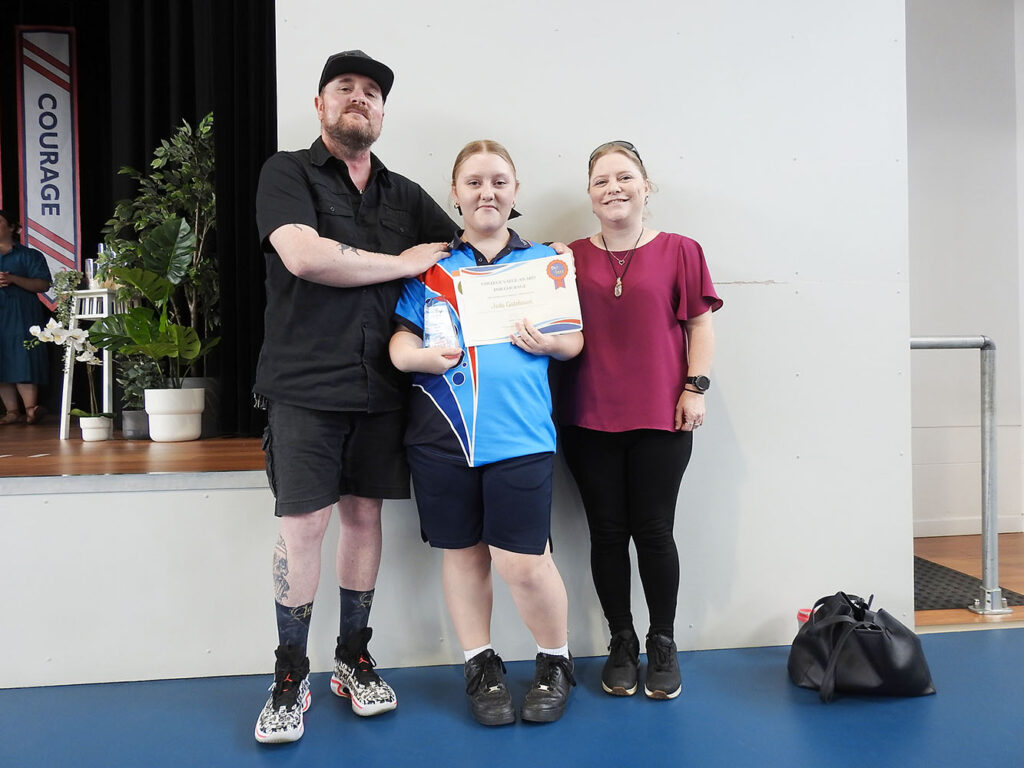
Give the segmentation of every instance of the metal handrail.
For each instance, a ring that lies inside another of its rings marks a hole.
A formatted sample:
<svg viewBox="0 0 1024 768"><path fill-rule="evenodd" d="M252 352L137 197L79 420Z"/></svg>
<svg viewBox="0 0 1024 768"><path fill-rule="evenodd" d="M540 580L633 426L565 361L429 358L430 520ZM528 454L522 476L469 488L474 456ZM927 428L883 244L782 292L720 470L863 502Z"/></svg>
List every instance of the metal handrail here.
<svg viewBox="0 0 1024 768"><path fill-rule="evenodd" d="M983 576L980 595L968 609L978 614L1011 614L998 583L998 531L996 457L995 390L995 342L987 336L930 336L926 337L910 337L910 349L979 349L981 372L981 444L982 500L982 542Z"/></svg>

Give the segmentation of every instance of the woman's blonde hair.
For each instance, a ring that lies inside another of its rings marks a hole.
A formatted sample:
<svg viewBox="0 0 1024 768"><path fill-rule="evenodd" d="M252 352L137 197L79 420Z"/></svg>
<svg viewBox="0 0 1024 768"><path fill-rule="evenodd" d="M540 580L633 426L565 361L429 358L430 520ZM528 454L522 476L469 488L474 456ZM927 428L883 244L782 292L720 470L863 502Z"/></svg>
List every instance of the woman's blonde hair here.
<svg viewBox="0 0 1024 768"><path fill-rule="evenodd" d="M516 168L506 148L498 142L487 139L471 141L464 146L457 156L452 171L452 185L455 186L457 174L460 167L468 158L478 154L493 154L499 156L509 164L512 169L514 178L518 184Z"/></svg>

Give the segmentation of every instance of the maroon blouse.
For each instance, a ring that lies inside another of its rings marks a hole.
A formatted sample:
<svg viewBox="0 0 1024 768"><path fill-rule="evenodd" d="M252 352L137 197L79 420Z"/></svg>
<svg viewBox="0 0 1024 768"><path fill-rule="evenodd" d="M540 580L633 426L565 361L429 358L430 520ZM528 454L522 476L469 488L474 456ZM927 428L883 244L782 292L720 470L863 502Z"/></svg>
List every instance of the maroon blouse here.
<svg viewBox="0 0 1024 768"><path fill-rule="evenodd" d="M614 296L615 277L607 253L584 238L570 244L574 254L583 320L584 348L580 355L568 363L561 378L558 405L559 422L601 431L616 432L642 428L674 431L674 410L687 376L686 337L683 324L688 318L719 309L723 303L716 293L701 247L696 241L680 235L663 232L634 252L622 281L622 296ZM621 258L625 252L614 252Z"/></svg>

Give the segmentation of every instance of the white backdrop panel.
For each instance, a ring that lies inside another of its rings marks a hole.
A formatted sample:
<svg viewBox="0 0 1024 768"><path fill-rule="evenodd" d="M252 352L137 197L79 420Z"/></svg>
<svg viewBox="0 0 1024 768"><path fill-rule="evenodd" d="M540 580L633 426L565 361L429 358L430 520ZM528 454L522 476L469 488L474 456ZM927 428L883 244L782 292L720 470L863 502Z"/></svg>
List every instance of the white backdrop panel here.
<svg viewBox="0 0 1024 768"><path fill-rule="evenodd" d="M703 243L726 306L716 317L718 347L708 411L680 497L677 529L683 572L677 628L680 649L789 643L796 610L839 588L877 594L880 605L912 621L908 354L904 5L890 2L635 2L524 2L492 14L462 2L343 4L318 0L278 2L279 135L281 148L307 147L318 131L311 102L324 58L340 49L361 48L396 69L378 155L446 203L451 161L466 140L490 136L507 144L521 172L521 233L535 239L573 239L595 229L585 193L585 160L595 144L620 137L636 142L660 191L651 198L651 226L687 233ZM275 642L269 568L275 532L268 491L221 491L205 497L181 492L82 495L71 505L56 496L7 497L3 512L6 540L21 542L0 607L5 616L32 615L33 633L10 633L9 656L32 661L14 684L269 671ZM460 658L439 590L438 556L420 542L411 502L386 506L384 560L373 612L374 653L383 666L452 662ZM560 468L554 511L555 557L568 584L572 648L577 655L600 654L608 641L590 581L586 530L576 492ZM321 588L314 613L311 655L315 670L329 667L337 609L330 544L325 544ZM502 587L495 603L494 641L506 659L532 657L534 649ZM639 631L646 631L646 613L634 573L634 606ZM103 660L113 635L126 649L118 666Z"/></svg>

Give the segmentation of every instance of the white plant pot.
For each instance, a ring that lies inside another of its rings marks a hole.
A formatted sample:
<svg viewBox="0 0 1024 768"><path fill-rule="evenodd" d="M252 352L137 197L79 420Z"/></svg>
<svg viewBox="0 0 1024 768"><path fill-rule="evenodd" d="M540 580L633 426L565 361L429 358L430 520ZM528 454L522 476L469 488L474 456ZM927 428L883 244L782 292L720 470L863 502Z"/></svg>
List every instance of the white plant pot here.
<svg viewBox="0 0 1024 768"><path fill-rule="evenodd" d="M78 417L83 441L89 442L96 441L105 441L110 439L112 435L113 421L110 417L103 416L85 417Z"/></svg>
<svg viewBox="0 0 1024 768"><path fill-rule="evenodd" d="M145 394L145 409L149 417L149 430L151 440L158 442L171 442L195 440L200 437L202 426L202 414L205 402L205 389L146 389Z"/></svg>

